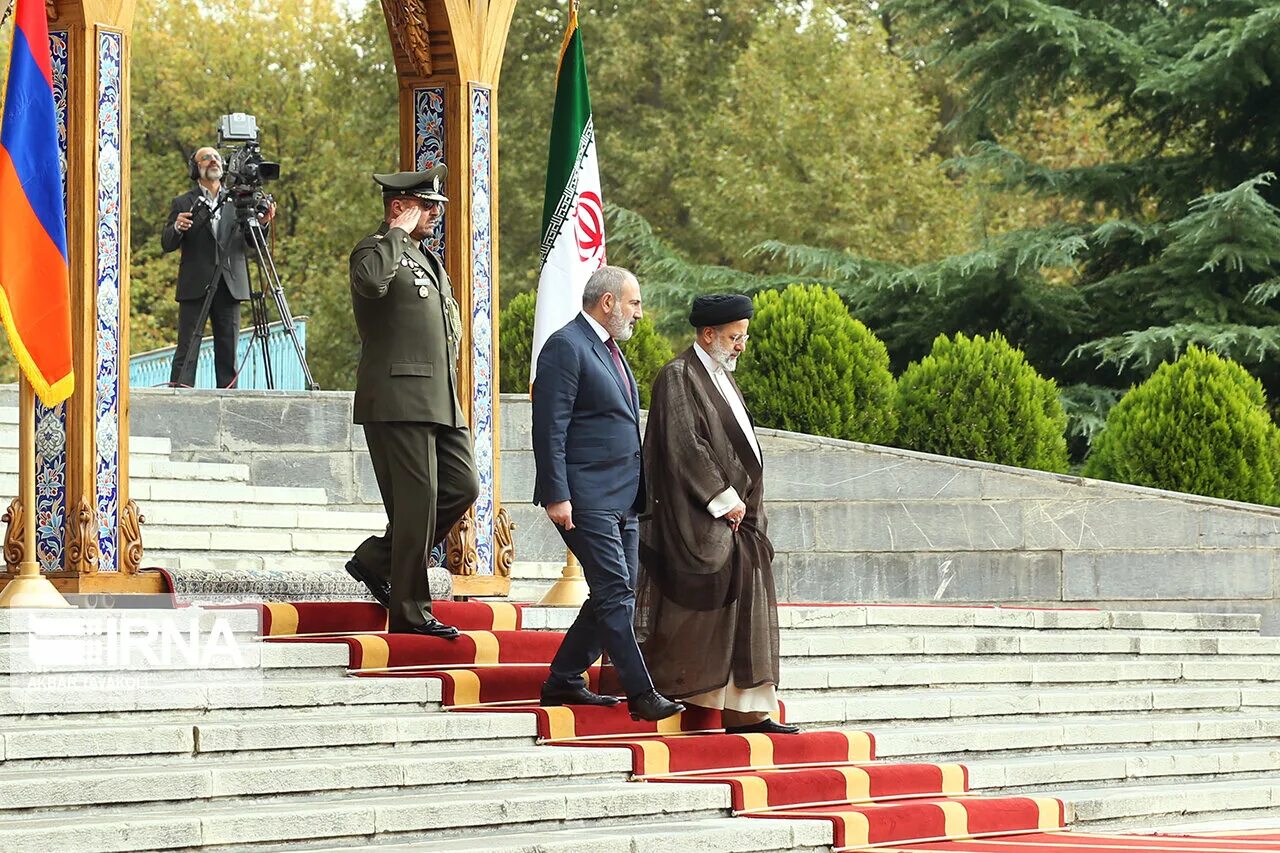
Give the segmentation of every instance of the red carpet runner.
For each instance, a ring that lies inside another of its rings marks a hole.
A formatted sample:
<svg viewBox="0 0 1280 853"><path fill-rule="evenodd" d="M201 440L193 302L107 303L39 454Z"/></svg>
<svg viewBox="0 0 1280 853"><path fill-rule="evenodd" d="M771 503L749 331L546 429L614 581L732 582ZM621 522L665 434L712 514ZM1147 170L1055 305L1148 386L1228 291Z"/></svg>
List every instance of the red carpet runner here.
<svg viewBox="0 0 1280 853"><path fill-rule="evenodd" d="M1134 849L1151 853L1239 853L1280 850L1280 837L1242 834L1207 837L1096 834L1064 831L1063 804L1049 797L986 797L969 792L966 768L956 764L900 764L875 761L875 739L869 732L805 731L798 735L729 735L722 731L718 712L695 709L659 723L632 722L624 706L539 708L536 697L563 634L521 629L521 604L437 601L435 615L464 632L457 641L386 633L386 611L372 603L303 603L262 605L263 629L270 641L340 643L347 647L354 677L432 678L441 681L444 706L475 712L533 714L542 743L581 748L629 748L636 780L649 783L673 782L728 785L736 815L759 819L814 819L832 823L835 849L911 853L1099 853ZM610 667L594 667L587 675L594 690L618 693Z"/></svg>

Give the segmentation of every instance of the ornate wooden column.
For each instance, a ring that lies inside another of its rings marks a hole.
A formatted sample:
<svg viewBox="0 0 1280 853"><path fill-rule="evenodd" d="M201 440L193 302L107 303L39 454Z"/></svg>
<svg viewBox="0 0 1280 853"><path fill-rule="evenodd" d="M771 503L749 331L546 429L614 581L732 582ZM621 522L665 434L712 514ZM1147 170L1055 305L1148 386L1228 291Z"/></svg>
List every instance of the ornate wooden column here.
<svg viewBox="0 0 1280 853"><path fill-rule="evenodd" d="M37 554L42 569L63 592L140 592L161 590L159 576L138 573L142 554L137 507L128 497L128 394L126 360L128 356L129 124L129 52L134 0L52 0L48 3L52 62L66 205L76 386L74 397L51 411L37 404L36 435L37 497Z"/></svg>
<svg viewBox="0 0 1280 853"><path fill-rule="evenodd" d="M382 0L395 57L400 94L401 169L425 169L443 162L448 168L448 205L436 238L463 312L463 343L459 366L460 396L472 430L482 492L472 512L450 533L445 561L454 576L454 594L502 594L508 591L514 554L509 516L500 504L500 472L497 394L498 381L497 218L498 212L496 143L498 79L515 0Z"/></svg>

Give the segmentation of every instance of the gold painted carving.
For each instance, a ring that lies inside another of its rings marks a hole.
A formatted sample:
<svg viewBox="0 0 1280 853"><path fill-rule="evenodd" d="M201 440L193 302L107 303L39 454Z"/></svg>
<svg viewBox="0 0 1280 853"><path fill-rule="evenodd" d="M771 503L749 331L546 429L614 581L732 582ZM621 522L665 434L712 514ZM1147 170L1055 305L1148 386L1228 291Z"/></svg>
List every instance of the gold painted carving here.
<svg viewBox="0 0 1280 853"><path fill-rule="evenodd" d="M513 537L513 532L516 526L511 520L510 516L505 507L500 507L497 512L495 520L495 575L510 578L515 558L515 551Z"/></svg>
<svg viewBox="0 0 1280 853"><path fill-rule="evenodd" d="M475 523L471 510L455 524L446 536L446 566L452 575L474 575L478 567L478 556Z"/></svg>
<svg viewBox="0 0 1280 853"><path fill-rule="evenodd" d="M0 519L8 524L4 542L4 559L8 572L16 574L24 558L23 526L24 516L22 505L19 499L15 497L12 501L7 510Z"/></svg>
<svg viewBox="0 0 1280 853"><path fill-rule="evenodd" d="M122 559L121 571L134 575L140 570L143 554L141 526L146 521L136 501L130 499L121 511L119 542Z"/></svg>
<svg viewBox="0 0 1280 853"><path fill-rule="evenodd" d="M383 11L391 25L392 34L397 44L409 60L418 76L427 77L431 75L430 35L425 9L421 0L382 0Z"/></svg>
<svg viewBox="0 0 1280 853"><path fill-rule="evenodd" d="M67 551L68 567L83 574L96 573L99 567L98 527L96 510L83 495L79 501L72 522L69 526L69 541Z"/></svg>

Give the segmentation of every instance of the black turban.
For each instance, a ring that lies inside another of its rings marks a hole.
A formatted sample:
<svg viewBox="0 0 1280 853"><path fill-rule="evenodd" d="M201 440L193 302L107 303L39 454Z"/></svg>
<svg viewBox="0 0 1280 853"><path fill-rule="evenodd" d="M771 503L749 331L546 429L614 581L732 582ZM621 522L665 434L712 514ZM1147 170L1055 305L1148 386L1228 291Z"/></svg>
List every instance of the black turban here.
<svg viewBox="0 0 1280 853"><path fill-rule="evenodd" d="M754 313L753 301L745 295L729 294L712 294L695 297L689 319L692 326L699 328L710 326L718 326L746 319L751 319Z"/></svg>

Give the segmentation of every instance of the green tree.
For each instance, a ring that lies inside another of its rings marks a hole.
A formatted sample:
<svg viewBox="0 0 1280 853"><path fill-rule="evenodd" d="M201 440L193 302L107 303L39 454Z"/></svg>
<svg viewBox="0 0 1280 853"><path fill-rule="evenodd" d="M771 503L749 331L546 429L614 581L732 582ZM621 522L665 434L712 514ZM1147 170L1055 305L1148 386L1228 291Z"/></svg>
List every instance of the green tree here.
<svg viewBox="0 0 1280 853"><path fill-rule="evenodd" d="M1086 322L1058 340L1059 360L1075 355L1076 363L1056 372L1095 383L1122 387L1194 343L1251 364L1272 388L1279 380L1274 352L1280 347L1280 312L1265 304L1280 292L1280 191L1269 174L1280 157L1280 115L1273 109L1274 85L1269 73L1280 28L1280 3L1256 1L1221 3L1079 2L1031 3L892 0L886 7L899 23L933 42L922 58L955 77L964 94L952 128L960 138L979 141L963 168L998 171L1010 187L1076 204L1083 216L1019 233L1010 243L1030 259L1073 234L1069 278L1087 301ZM1031 111L1085 101L1102 117L1111 155L1096 163L1042 161L1019 147L1016 131ZM1014 272L1019 280L1044 275L1047 268L1033 261ZM949 292L964 291L965 276L935 283ZM1096 369L1100 363L1113 366L1110 376Z"/></svg>
<svg viewBox="0 0 1280 853"><path fill-rule="evenodd" d="M770 238L827 245L912 262L963 249L972 223L970 199L938 167L936 110L913 76L911 63L892 53L880 19L858 3L836 13L831 7L732 0L712 4L677 0L661 3L592 2L580 8L605 200L636 212L677 252L693 261L756 269L759 261L743 256L754 243ZM533 287L536 280L553 76L565 18L565 3L517 5L503 68L502 153L502 288L505 296ZM609 234L612 261L640 263L621 240Z"/></svg>
<svg viewBox="0 0 1280 853"><path fill-rule="evenodd" d="M513 297L501 311L499 346L501 371L500 388L503 393L526 393L529 389L530 365L536 301L536 293L528 291Z"/></svg>
<svg viewBox="0 0 1280 853"><path fill-rule="evenodd" d="M1114 407L1084 469L1087 476L1221 498L1273 505L1280 502L1280 434L1269 415L1262 385L1241 366L1193 345L1175 362L1162 364L1148 380L1129 391Z"/></svg>
<svg viewBox="0 0 1280 853"><path fill-rule="evenodd" d="M749 41L761 5L753 0L726 0L712 4L681 0L659 3L640 3L611 0L581 4L580 12L605 200L635 206L683 242L690 216L689 199L671 191L676 177L701 168L690 155L691 137L720 100L734 59ZM516 4L502 70L502 104L499 152L501 160L500 187L503 210L500 232L502 290L505 297L536 285L548 139L557 59L567 17L567 1Z"/></svg>
<svg viewBox="0 0 1280 853"><path fill-rule="evenodd" d="M647 408L650 402L653 382L659 369L674 356L672 346L657 330L652 319L646 316L637 323L632 337L620 345L636 378L641 406Z"/></svg>
<svg viewBox="0 0 1280 853"><path fill-rule="evenodd" d="M862 323L852 317L837 294L825 287L794 284L781 291L763 291L754 297L755 315L750 326L751 342L743 358L738 380L758 424L769 427L881 444L891 441L897 424L893 407L893 380L885 347Z"/></svg>
<svg viewBox="0 0 1280 853"><path fill-rule="evenodd" d="M1061 472L1067 470L1066 418L1054 381L1041 377L1016 348L997 332L989 337L937 336L931 354L908 367L898 379L896 399L899 421L897 445L919 451L1034 469Z"/></svg>
<svg viewBox="0 0 1280 853"><path fill-rule="evenodd" d="M886 49L887 35L878 19L860 12L843 18L822 2L774 7L761 16L748 47L738 56L725 84L725 94L695 137L688 156L697 167L677 177L674 190L690 207L691 229L705 249L692 255L699 260L721 259L736 266L753 246L766 240L835 248L894 263L916 263L967 249L974 222L972 198L941 169L941 157L929 149L939 131L936 106L924 95L910 61Z"/></svg>

